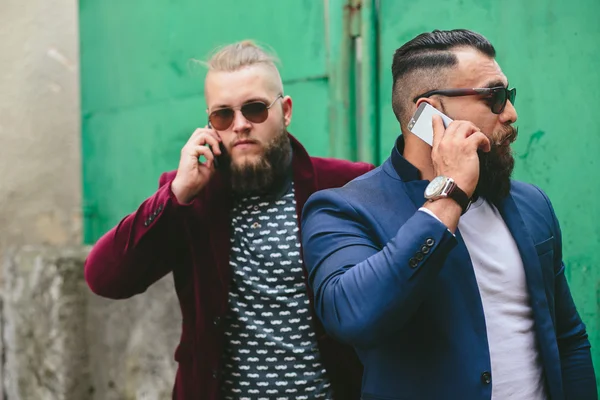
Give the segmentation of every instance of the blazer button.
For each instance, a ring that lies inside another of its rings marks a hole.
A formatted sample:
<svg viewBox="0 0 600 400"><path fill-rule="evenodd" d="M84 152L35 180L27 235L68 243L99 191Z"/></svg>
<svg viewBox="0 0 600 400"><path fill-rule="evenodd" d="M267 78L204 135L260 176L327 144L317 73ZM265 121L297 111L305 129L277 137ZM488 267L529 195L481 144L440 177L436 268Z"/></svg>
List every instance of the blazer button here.
<svg viewBox="0 0 600 400"><path fill-rule="evenodd" d="M419 252L417 252L414 257L416 260L420 262L421 261L425 258L424 257L423 253Z"/></svg>
<svg viewBox="0 0 600 400"><path fill-rule="evenodd" d="M424 254L428 254L430 250L429 246L423 245L421 249L421 252Z"/></svg>
<svg viewBox="0 0 600 400"><path fill-rule="evenodd" d="M428 247L433 247L434 243L435 245L435 240L433 238L429 238L425 240L427 241L425 242Z"/></svg>
<svg viewBox="0 0 600 400"><path fill-rule="evenodd" d="M418 266L418 262L415 258L411 258L409 261L409 266L414 269L415 268Z"/></svg>
<svg viewBox="0 0 600 400"><path fill-rule="evenodd" d="M485 384L490 384L491 382L491 373L487 371L486 371L482 373L481 378L482 382Z"/></svg>
<svg viewBox="0 0 600 400"><path fill-rule="evenodd" d="M159 214L163 209L163 204L160 204L157 211L158 211Z"/></svg>
<svg viewBox="0 0 600 400"><path fill-rule="evenodd" d="M148 227L150 223L147 219L145 222L144 220L144 226Z"/></svg>

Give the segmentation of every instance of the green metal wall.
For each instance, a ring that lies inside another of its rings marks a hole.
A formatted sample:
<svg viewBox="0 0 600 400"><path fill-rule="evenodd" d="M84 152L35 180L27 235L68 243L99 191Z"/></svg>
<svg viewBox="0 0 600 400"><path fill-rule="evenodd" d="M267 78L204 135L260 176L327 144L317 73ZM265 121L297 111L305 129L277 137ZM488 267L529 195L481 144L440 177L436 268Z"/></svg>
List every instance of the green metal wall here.
<svg viewBox="0 0 600 400"><path fill-rule="evenodd" d="M343 113L345 108L329 102L330 94L328 56L329 42L340 43L339 39L327 36L325 20L326 11L321 2L264 0L260 2L244 2L233 0L126 1L114 0L101 1L80 0L81 63L82 69L82 111L85 241L91 243L155 190L160 172L177 168L181 148L195 128L205 126L207 118L203 96L203 79L205 71L189 61L195 58L204 59L209 52L217 46L248 38L271 46L279 55L286 94L291 95L295 103L291 130L313 154L326 155L334 152L329 131L331 106Z"/></svg>
<svg viewBox="0 0 600 400"><path fill-rule="evenodd" d="M386 159L399 129L390 107L391 63L393 50L419 33L435 29L467 28L481 32L497 46L499 64L519 92L516 105L519 115L520 138L515 145L517 156L516 178L539 185L550 195L562 226L567 274L576 301L590 333L595 364L600 368L600 210L595 199L600 193L596 180L600 137L595 111L600 101L600 25L597 21L600 5L598 0L559 1L553 0L441 0L419 1L391 0L266 0L247 2L232 0L158 0L102 1L80 0L85 241L91 243L155 190L159 173L177 167L180 149L194 129L206 122L202 70L189 71L189 59L203 57L215 47L248 37L269 45L279 54L285 90L296 102L291 130L313 154L379 162Z"/></svg>

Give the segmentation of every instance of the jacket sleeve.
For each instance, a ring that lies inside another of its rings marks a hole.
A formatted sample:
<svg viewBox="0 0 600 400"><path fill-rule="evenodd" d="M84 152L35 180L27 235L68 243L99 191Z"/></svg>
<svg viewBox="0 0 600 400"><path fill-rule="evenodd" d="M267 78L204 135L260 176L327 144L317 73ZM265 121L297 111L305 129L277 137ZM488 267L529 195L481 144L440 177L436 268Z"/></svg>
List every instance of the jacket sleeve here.
<svg viewBox="0 0 600 400"><path fill-rule="evenodd" d="M597 385L591 356L590 345L585 326L578 313L565 276L565 267L562 257L562 240L560 227L552 206L547 196L540 190L548 205L554 222L554 233L556 238L554 251L555 281L555 294L556 330L559 354L560 354L563 384L566 399L598 400Z"/></svg>
<svg viewBox="0 0 600 400"><path fill-rule="evenodd" d="M455 238L441 222L426 213L418 211L402 225L394 236L383 246L377 245L377 240L363 221L363 217L336 191L327 190L315 193L304 208L302 237L304 257L309 276L309 283L315 292L315 308L327 331L340 340L358 347L371 347L404 327L422 302L429 284L439 273L449 252L457 243Z"/></svg>
<svg viewBox="0 0 600 400"><path fill-rule="evenodd" d="M170 189L170 180L163 174L160 187L155 194L143 202L137 210L126 217L116 226L99 239L92 249L85 262L85 279L92 291L101 296L114 299L127 298L145 291L148 287L171 271L172 267L183 254L183 228L178 217L182 209L191 206L179 204Z"/></svg>

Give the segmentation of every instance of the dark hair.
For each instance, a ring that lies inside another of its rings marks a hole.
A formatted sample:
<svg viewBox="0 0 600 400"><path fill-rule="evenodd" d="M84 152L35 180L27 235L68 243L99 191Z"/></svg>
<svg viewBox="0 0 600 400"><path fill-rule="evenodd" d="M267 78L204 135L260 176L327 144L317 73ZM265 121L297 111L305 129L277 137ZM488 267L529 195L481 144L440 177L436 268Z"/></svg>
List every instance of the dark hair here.
<svg viewBox="0 0 600 400"><path fill-rule="evenodd" d="M429 33L422 33L396 50L393 57L392 68L393 82L392 105L398 120L404 112L402 103L407 99L397 98L400 93L395 89L399 81L409 73L420 70L428 70L433 76L436 70L453 66L458 63L457 57L451 50L457 47L470 47L478 50L491 58L495 58L496 52L492 44L483 36L475 32L463 29L456 29L447 31L435 30Z"/></svg>

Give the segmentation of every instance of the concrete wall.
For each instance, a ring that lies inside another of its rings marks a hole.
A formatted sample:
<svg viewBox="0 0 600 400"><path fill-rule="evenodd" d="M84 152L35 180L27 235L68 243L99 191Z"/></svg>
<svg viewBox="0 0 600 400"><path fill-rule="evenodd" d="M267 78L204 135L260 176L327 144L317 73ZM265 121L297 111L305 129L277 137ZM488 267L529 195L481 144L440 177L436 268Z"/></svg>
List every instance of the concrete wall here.
<svg viewBox="0 0 600 400"><path fill-rule="evenodd" d="M89 249L78 246L24 246L8 252L3 265L4 285L2 316L3 355L5 371L2 388L7 400L158 400L170 398L175 375L174 351L180 333L181 319L171 279L162 279L145 294L125 301L113 301L102 299L90 293L83 279L83 263Z"/></svg>
<svg viewBox="0 0 600 400"><path fill-rule="evenodd" d="M57 245L81 243L81 188L80 127L77 6L77 0L1 0L0 5L0 225L0 254L9 246L41 243Z"/></svg>
<svg viewBox="0 0 600 400"><path fill-rule="evenodd" d="M100 298L87 292L87 347L90 363L90 394L89 400L161 400L170 398L175 379L176 365L173 357L181 331L181 313L177 302L172 277L168 276L149 288L147 292L128 300L114 301Z"/></svg>
<svg viewBox="0 0 600 400"><path fill-rule="evenodd" d="M0 270L0 284L2 288L0 388L0 400L84 400L169 399L174 377L173 353L180 331L180 316L171 280L167 278L156 285L147 294L128 301L113 302L98 298L89 291L83 279L83 261L88 250L80 246L82 233L80 99L79 71L78 4L77 0L0 0L0 258L4 267Z"/></svg>
<svg viewBox="0 0 600 400"><path fill-rule="evenodd" d="M24 246L6 253L3 268L4 282L2 316L3 355L5 374L0 392L6 396L4 400L160 400L170 398L174 380L176 364L172 356L180 333L181 320L171 278L164 279L151 287L147 293L129 300L113 301L103 299L91 294L83 278L83 265L88 249L80 246Z"/></svg>
<svg viewBox="0 0 600 400"><path fill-rule="evenodd" d="M78 49L77 0L1 0L0 5L0 244L0 256L6 255L8 249L27 244L41 244L60 245L80 243L81 229L80 126ZM2 320L4 328L19 321L7 322L4 314ZM11 389L3 386L0 398ZM4 273L0 273L0 281L6 282ZM1 381L10 380L8 375ZM29 309L37 308L31 303Z"/></svg>

